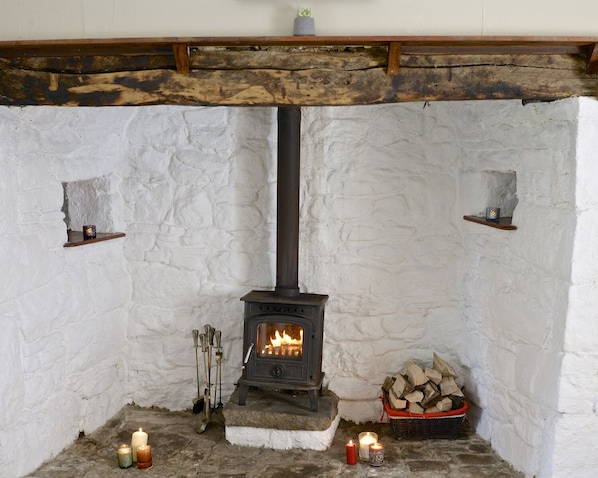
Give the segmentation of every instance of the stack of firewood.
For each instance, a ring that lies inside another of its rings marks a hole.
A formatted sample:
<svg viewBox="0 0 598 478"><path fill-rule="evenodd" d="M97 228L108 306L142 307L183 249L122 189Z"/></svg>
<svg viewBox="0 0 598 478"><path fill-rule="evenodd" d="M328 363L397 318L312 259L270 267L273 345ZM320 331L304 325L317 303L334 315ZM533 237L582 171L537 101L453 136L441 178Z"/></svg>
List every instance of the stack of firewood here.
<svg viewBox="0 0 598 478"><path fill-rule="evenodd" d="M382 387L386 399L391 409L418 414L446 412L452 410L462 408L464 400L464 395L461 389L457 384L455 380L457 376L453 368L434 352L432 367L422 367L413 361L407 362L400 373L387 377Z"/></svg>

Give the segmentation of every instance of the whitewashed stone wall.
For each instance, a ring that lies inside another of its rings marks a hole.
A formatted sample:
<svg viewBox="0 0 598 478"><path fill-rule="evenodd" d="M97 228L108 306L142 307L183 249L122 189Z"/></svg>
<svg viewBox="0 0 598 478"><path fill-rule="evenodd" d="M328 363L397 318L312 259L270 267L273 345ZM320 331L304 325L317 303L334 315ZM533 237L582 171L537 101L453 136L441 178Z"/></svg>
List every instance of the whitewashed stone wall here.
<svg viewBox="0 0 598 478"><path fill-rule="evenodd" d="M571 257L575 227L575 150L577 101L522 106L520 102L506 102L463 104L459 107L459 142L461 150L461 209L470 214L483 210L486 204L476 201L476 196L485 197L475 187L485 171L516 171L518 204L512 221L520 228L514 232L501 231L465 222L461 225L464 249L462 278L465 331L460 356L468 371L466 383L468 394L482 411L477 420L477 431L489 439L501 455L530 476L559 476L538 472L552 460L553 420L557 409L563 339L568 308Z"/></svg>
<svg viewBox="0 0 598 478"><path fill-rule="evenodd" d="M121 240L77 248L63 248L67 238L61 210L63 199L62 182L85 179L109 174L118 157L119 138L123 127L114 111L105 110L101 115L82 109L27 108L21 109L0 108L0 261L2 265L0 281L0 475L7 478L17 477L29 472L77 438L80 432L90 432L116 413L125 403L125 365L123 357L130 286Z"/></svg>
<svg viewBox="0 0 598 478"><path fill-rule="evenodd" d="M598 376L596 372L598 361L598 333L596 324L598 263L598 189L595 184L598 171L598 111L596 101L589 99L580 99L579 106L575 175L576 183L576 224L571 267L571 284L565 329L558 403L554 416L550 416L552 450L547 450L546 456L552 457L543 463L541 476L593 478L598 468L598 458L595 452L595 440L598 435Z"/></svg>
<svg viewBox="0 0 598 478"><path fill-rule="evenodd" d="M578 401L574 386L580 381L579 364L594 377L597 363L588 319L596 295L592 270L595 205L591 176L595 151L596 101L572 99L555 103L522 106L520 102L422 103L368 107L303 109L302 188L299 279L302 292L330 294L326 311L324 365L327 386L341 397L341 416L360 422L380 418L379 387L386 375L396 373L408 358L428 363L434 350L456 365L476 407L474 421L500 454L529 476L550 477L567 465L580 477L595 469L590 439L575 424L596 421L595 386ZM223 398L225 402L240 374L243 306L240 297L253 289L272 289L275 278L276 111L268 108L149 107L84 109L54 108L0 109L0 202L5 213L0 219L0 257L5 265L2 276L0 357L8 366L1 371L0 467L14 477L26 473L75 438L80 430L92 431L127 402L177 409L190 408L196 392L192 330L208 323L222 330L225 347ZM96 178L111 185L109 214L102 219L127 233L127 238L74 249L63 249L62 182ZM495 171L516 173L518 202L514 219L520 230L507 233L462 221L462 215L480 212L487 204L485 174ZM39 436L39 456L19 451L29 435ZM573 469L568 442L574 429L578 467ZM576 154L583 157L576 171Z"/></svg>

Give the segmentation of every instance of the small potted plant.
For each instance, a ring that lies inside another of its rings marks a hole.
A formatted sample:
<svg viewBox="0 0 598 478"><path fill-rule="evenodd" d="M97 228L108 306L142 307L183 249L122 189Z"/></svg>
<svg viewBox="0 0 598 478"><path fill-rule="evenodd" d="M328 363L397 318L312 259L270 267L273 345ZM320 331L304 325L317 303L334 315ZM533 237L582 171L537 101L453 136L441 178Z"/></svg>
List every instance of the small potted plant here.
<svg viewBox="0 0 598 478"><path fill-rule="evenodd" d="M294 19L293 30L293 34L296 36L311 36L315 35L315 22L312 16L312 12L311 8L298 8L296 18Z"/></svg>

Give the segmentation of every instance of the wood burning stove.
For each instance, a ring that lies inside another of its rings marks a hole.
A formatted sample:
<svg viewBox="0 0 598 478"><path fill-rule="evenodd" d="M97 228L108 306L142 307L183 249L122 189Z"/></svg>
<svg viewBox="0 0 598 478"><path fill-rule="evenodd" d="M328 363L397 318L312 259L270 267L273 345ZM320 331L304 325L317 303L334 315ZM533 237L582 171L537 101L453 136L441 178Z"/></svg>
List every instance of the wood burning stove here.
<svg viewBox="0 0 598 478"><path fill-rule="evenodd" d="M328 295L302 294L291 298L278 295L274 292L262 291L252 291L241 299L245 302L244 341L245 358L243 375L239 382L240 387L239 404L244 406L250 386L289 390L307 391L309 398L311 411L318 411L317 396L321 390L324 373L322 369L322 356L324 313L324 305L328 299Z"/></svg>
<svg viewBox="0 0 598 478"><path fill-rule="evenodd" d="M245 303L243 350L244 354L243 373L239 381L239 405L245 405L249 387L307 391L311 410L315 412L318 408L317 397L321 391L324 374L322 370L322 350L323 342L324 308L328 295L300 293L298 285L299 198L300 156L300 133L301 111L299 107L280 107L278 111L277 240L276 287L274 291L253 291L241 298Z"/></svg>

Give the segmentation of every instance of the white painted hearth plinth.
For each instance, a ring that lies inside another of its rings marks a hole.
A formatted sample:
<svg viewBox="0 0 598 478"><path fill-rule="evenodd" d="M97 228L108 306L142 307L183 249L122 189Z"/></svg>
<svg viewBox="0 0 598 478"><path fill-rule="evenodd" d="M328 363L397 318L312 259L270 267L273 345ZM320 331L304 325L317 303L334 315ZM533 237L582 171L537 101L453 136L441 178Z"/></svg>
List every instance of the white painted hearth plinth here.
<svg viewBox="0 0 598 478"><path fill-rule="evenodd" d="M228 442L234 445L274 449L278 450L305 449L320 451L327 450L331 445L340 421L338 410L338 398L329 392L318 398L318 412L309 412L309 400L306 394L297 394L264 390L251 390L244 406L238 405L238 391L234 392L224 409L225 425L225 435Z"/></svg>

